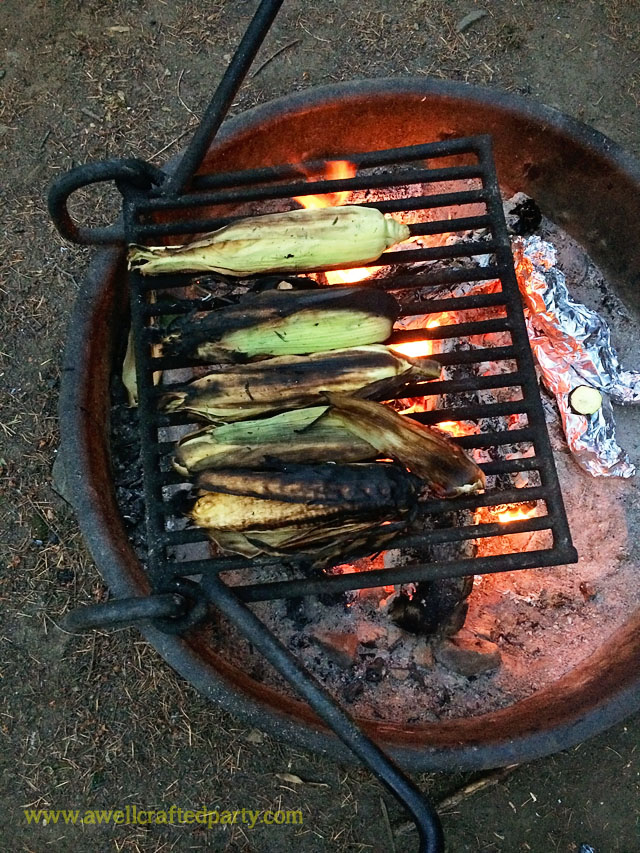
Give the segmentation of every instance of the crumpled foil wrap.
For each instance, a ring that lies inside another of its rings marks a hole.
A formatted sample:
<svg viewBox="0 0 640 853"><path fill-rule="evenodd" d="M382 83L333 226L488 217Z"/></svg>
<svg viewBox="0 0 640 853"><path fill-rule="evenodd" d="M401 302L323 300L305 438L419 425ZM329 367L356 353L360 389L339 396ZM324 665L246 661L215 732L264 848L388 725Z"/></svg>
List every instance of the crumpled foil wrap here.
<svg viewBox="0 0 640 853"><path fill-rule="evenodd" d="M568 444L577 462L591 475L629 477L635 475L635 468L616 440L615 422L611 401L623 404L640 403L640 373L624 370L611 343L610 329L601 317L584 305L573 300L568 291L563 273L556 267L556 248L536 235L526 238L516 238L512 245L517 277L525 308L525 314L531 346L545 385L555 395ZM603 405L593 416L576 415L569 406L569 394L578 385L589 385L598 389L603 395Z"/></svg>

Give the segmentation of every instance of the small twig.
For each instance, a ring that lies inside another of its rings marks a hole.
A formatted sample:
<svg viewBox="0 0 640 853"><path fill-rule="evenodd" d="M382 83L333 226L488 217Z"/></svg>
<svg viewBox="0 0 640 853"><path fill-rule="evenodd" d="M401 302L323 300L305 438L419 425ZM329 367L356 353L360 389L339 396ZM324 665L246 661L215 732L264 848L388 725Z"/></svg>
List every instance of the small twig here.
<svg viewBox="0 0 640 853"><path fill-rule="evenodd" d="M197 114L186 104L181 95L181 82L185 72L185 69L182 69L179 74L177 85L177 97L182 106L195 118L199 121Z"/></svg>
<svg viewBox="0 0 640 853"><path fill-rule="evenodd" d="M80 111L85 115L95 120L96 121L101 122L102 118L98 115L87 108L83 106Z"/></svg>
<svg viewBox="0 0 640 853"><path fill-rule="evenodd" d="M330 40L313 34L301 23L299 23L299 25L308 35L317 40L322 42L329 43L330 43Z"/></svg>
<svg viewBox="0 0 640 853"><path fill-rule="evenodd" d="M299 43L300 43L301 39L296 39L280 48L260 65L253 73L251 76L251 79L255 78L269 63L286 50Z"/></svg>
<svg viewBox="0 0 640 853"><path fill-rule="evenodd" d="M388 831L389 842L390 844L389 853L396 853L396 849L393 831L391 825L386 804L381 796L380 799L380 805L385 825Z"/></svg>
<svg viewBox="0 0 640 853"><path fill-rule="evenodd" d="M497 784L505 779L519 767L519 764L514 764L488 774L474 781L467 784L451 795L442 799L435 804L436 809L441 812L454 808L468 798L479 792L484 790ZM398 825L395 832L396 836L405 834L415 829L415 825L413 821L409 821Z"/></svg>
<svg viewBox="0 0 640 853"><path fill-rule="evenodd" d="M193 126L186 129L180 134L160 149L151 155L150 154L149 160L154 160L178 142L185 136L193 130Z"/></svg>

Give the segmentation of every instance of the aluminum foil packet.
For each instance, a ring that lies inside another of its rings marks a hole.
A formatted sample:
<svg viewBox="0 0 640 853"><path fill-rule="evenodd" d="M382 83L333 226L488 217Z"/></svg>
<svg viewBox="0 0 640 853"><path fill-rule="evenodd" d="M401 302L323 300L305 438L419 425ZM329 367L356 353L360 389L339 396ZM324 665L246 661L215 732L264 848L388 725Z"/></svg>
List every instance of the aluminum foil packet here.
<svg viewBox="0 0 640 853"><path fill-rule="evenodd" d="M635 474L635 468L616 440L615 421L611 401L621 404L640 403L640 373L623 369L611 341L610 329L603 319L584 305L573 300L568 291L563 273L556 267L556 248L536 235L525 238L515 238L512 245L518 282L523 299L528 332L532 349L546 387L555 395L568 444L576 460L584 470L594 476L616 476L628 478ZM588 385L598 389L603 395L603 406L592 415L585 416L574 413L569 404L569 395L578 385Z"/></svg>

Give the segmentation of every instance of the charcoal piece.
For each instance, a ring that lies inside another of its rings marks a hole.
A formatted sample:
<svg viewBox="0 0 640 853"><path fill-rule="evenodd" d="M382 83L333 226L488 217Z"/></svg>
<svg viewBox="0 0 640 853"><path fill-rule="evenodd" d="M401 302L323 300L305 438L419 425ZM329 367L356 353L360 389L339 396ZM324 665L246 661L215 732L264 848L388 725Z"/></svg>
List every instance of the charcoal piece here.
<svg viewBox="0 0 640 853"><path fill-rule="evenodd" d="M343 691L343 697L346 702L351 703L363 693L364 689L364 683L362 679L358 678L348 684Z"/></svg>
<svg viewBox="0 0 640 853"><path fill-rule="evenodd" d="M366 681L373 683L379 683L383 679L386 672L386 665L384 659L380 657L376 657L373 662L366 666L365 677Z"/></svg>
<svg viewBox="0 0 640 853"><path fill-rule="evenodd" d="M294 624L299 631L308 624L309 620L306 604L306 599L302 597L285 598L285 607L287 616Z"/></svg>
<svg viewBox="0 0 640 853"><path fill-rule="evenodd" d="M526 236L530 235L536 231L540 225L542 218L542 214L534 199L529 198L515 205L509 212L511 216L518 217L511 223L511 227L514 233L519 236Z"/></svg>
<svg viewBox="0 0 640 853"><path fill-rule="evenodd" d="M402 629L415 634L429 636L439 633L455 633L463 624L467 609L466 599L470 593L473 585L473 577L464 577L422 582L417 584L415 592L411 597L403 591L391 603L389 610L392 621Z"/></svg>

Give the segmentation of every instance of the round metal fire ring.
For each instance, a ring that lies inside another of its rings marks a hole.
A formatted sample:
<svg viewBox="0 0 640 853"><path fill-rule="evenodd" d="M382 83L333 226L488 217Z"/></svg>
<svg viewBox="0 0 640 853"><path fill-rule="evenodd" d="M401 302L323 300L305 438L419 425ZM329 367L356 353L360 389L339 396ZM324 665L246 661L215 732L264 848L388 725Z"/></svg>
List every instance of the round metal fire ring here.
<svg viewBox="0 0 640 853"><path fill-rule="evenodd" d="M625 299L636 301L640 276L640 241L636 238L640 216L640 165L608 138L557 111L516 96L451 82L396 79L346 83L307 91L260 106L226 123L208 155L202 172L226 171L485 133L492 134L501 186L533 196L544 214L579 241ZM608 728L640 708L640 609L587 659L563 677L527 698L499 711L472 717L412 725L362 721L362 727L403 765L412 770L478 769L523 762L565 749ZM123 251L111 249L96 253L75 306L66 346L60 404L61 445L69 494L87 544L114 596L125 597L148 592L148 581L125 532L115 498L109 460L109 386L127 302ZM352 758L306 707L232 667L193 631L183 637L164 634L149 626L144 635L170 665L212 700L274 736L348 761Z"/></svg>

